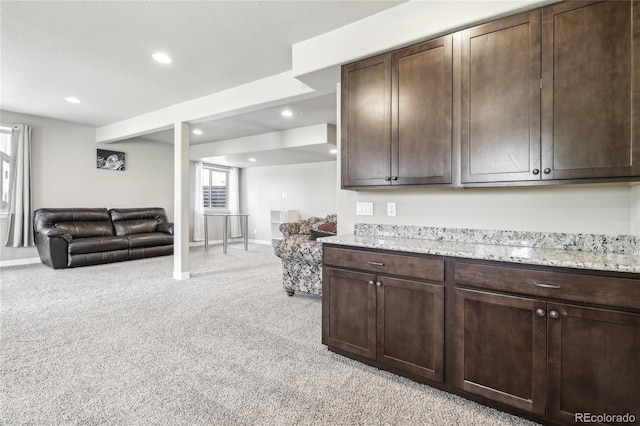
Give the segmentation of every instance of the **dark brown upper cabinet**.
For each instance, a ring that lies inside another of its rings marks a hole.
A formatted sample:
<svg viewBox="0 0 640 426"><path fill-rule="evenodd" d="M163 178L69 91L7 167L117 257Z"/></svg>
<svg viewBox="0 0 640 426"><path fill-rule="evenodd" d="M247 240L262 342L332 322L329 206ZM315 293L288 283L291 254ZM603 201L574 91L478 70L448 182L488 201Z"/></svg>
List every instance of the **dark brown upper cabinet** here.
<svg viewBox="0 0 640 426"><path fill-rule="evenodd" d="M386 185L390 183L384 179L390 176L391 151L390 146L391 124L391 69L391 54L385 54L349 65L342 68L342 96L341 100L342 126L341 154L342 168L342 187Z"/></svg>
<svg viewBox="0 0 640 426"><path fill-rule="evenodd" d="M444 184L451 182L453 51L452 36L445 36L431 41L345 66L342 71L342 187Z"/></svg>
<svg viewBox="0 0 640 426"><path fill-rule="evenodd" d="M631 181L640 178L640 90L640 54L635 54L634 47L640 45L640 1L567 1L493 21L453 34L343 66L342 74L342 188L444 184L477 185L549 183L571 183L608 180Z"/></svg>
<svg viewBox="0 0 640 426"><path fill-rule="evenodd" d="M639 60L632 48L640 42L640 31L635 29L639 10L633 2L608 1L604 2L565 2L527 13L494 21L462 32L461 84L462 88L461 135L461 183L504 182L614 178L640 176L640 149L632 136L640 132L639 99L632 93L640 93Z"/></svg>
<svg viewBox="0 0 640 426"><path fill-rule="evenodd" d="M541 35L540 10L494 21L462 32L461 37L462 56L461 61L461 183L540 180L540 41Z"/></svg>
<svg viewBox="0 0 640 426"><path fill-rule="evenodd" d="M640 175L640 139L636 136L640 130L640 57L633 50L640 42L639 20L640 8L638 3L629 1L610 1L606 2L570 2L553 5L543 9L542 58L543 85L542 92L542 179L610 178Z"/></svg>

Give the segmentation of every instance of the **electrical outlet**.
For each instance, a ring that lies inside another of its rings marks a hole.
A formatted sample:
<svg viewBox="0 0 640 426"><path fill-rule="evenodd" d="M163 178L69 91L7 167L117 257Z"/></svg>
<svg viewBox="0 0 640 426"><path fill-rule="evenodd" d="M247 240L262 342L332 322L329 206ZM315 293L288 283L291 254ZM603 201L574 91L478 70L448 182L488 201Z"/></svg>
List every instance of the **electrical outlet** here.
<svg viewBox="0 0 640 426"><path fill-rule="evenodd" d="M390 202L392 203L387 203L387 216L396 216L396 203L394 202Z"/></svg>
<svg viewBox="0 0 640 426"><path fill-rule="evenodd" d="M356 215L373 215L373 203L371 202L357 202L356 205Z"/></svg>

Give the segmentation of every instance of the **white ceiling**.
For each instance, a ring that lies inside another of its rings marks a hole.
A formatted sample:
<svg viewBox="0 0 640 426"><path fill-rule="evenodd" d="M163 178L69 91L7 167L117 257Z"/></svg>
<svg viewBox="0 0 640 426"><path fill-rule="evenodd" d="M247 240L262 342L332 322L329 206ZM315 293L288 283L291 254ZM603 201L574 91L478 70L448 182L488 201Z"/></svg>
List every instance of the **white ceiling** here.
<svg viewBox="0 0 640 426"><path fill-rule="evenodd" d="M191 130L197 129L202 131L202 135L190 134L190 145L196 145L204 143L226 140L308 126L321 123L336 124L336 93L331 93L295 102L287 103L280 106L264 108L256 111L192 125ZM173 143L173 130L167 130L150 135L146 135L145 138L167 143ZM284 110L289 110L294 114L290 117L285 117L280 113Z"/></svg>
<svg viewBox="0 0 640 426"><path fill-rule="evenodd" d="M97 127L106 125L287 71L292 69L290 46L398 5L403 1L59 1L4 1L0 2L0 109L47 117ZM335 123L335 94L328 94L288 105L296 114L288 120L278 114L282 108L269 108L192 126L203 129L203 136L192 135L192 144L235 138L321 123ZM163 65L152 60L151 53L164 51L173 58L173 64ZM172 143L171 131L144 136L149 139ZM63 101L66 96L77 96L83 103L71 104Z"/></svg>

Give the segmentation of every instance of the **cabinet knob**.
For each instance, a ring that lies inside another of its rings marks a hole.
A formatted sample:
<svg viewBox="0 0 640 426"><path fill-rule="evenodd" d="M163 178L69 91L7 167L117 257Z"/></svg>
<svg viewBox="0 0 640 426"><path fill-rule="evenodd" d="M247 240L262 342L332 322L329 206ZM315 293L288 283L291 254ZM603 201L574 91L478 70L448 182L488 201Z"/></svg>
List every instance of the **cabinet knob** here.
<svg viewBox="0 0 640 426"><path fill-rule="evenodd" d="M373 285L376 283L374 281L370 280L369 282L368 280L368 285Z"/></svg>
<svg viewBox="0 0 640 426"><path fill-rule="evenodd" d="M376 285L379 287L383 286L381 285L383 284L379 281L375 283L377 284Z"/></svg>
<svg viewBox="0 0 640 426"><path fill-rule="evenodd" d="M532 172L534 175L538 175L540 173L539 169L535 168L537 169L533 169Z"/></svg>
<svg viewBox="0 0 640 426"><path fill-rule="evenodd" d="M555 310L552 310L549 312L549 316L553 319L557 319L559 317L559 313Z"/></svg>
<svg viewBox="0 0 640 426"><path fill-rule="evenodd" d="M535 312L539 317L544 317L546 312L545 311L545 310L541 308L537 308Z"/></svg>
<svg viewBox="0 0 640 426"><path fill-rule="evenodd" d="M385 176L384 179L386 181L390 181L391 179L391 177L389 176Z"/></svg>
<svg viewBox="0 0 640 426"><path fill-rule="evenodd" d="M393 176L390 178L394 181L397 181L398 180L398 176Z"/></svg>
<svg viewBox="0 0 640 426"><path fill-rule="evenodd" d="M544 174L550 174L551 170L550 168L545 168L544 170Z"/></svg>

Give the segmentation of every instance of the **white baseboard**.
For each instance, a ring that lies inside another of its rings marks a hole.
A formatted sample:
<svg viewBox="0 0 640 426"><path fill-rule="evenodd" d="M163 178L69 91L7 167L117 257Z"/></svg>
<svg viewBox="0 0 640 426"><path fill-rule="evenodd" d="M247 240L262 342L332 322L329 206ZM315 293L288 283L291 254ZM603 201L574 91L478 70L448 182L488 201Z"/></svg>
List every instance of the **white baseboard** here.
<svg viewBox="0 0 640 426"><path fill-rule="evenodd" d="M260 240L250 239L247 241L254 244L266 245L270 245L273 243L269 240Z"/></svg>
<svg viewBox="0 0 640 426"><path fill-rule="evenodd" d="M0 268L4 267L21 265L36 264L41 263L41 262L40 258L28 258L26 259L8 260L4 261L0 261Z"/></svg>
<svg viewBox="0 0 640 426"><path fill-rule="evenodd" d="M270 245L273 243L269 240L262 240L248 239L249 244L250 243L262 245ZM189 243L189 246L192 247L204 246L204 241L194 241ZM224 242L221 240L210 240L208 243L211 245L221 244ZM242 238L235 238L233 239L229 239L228 243L237 243L242 242Z"/></svg>

